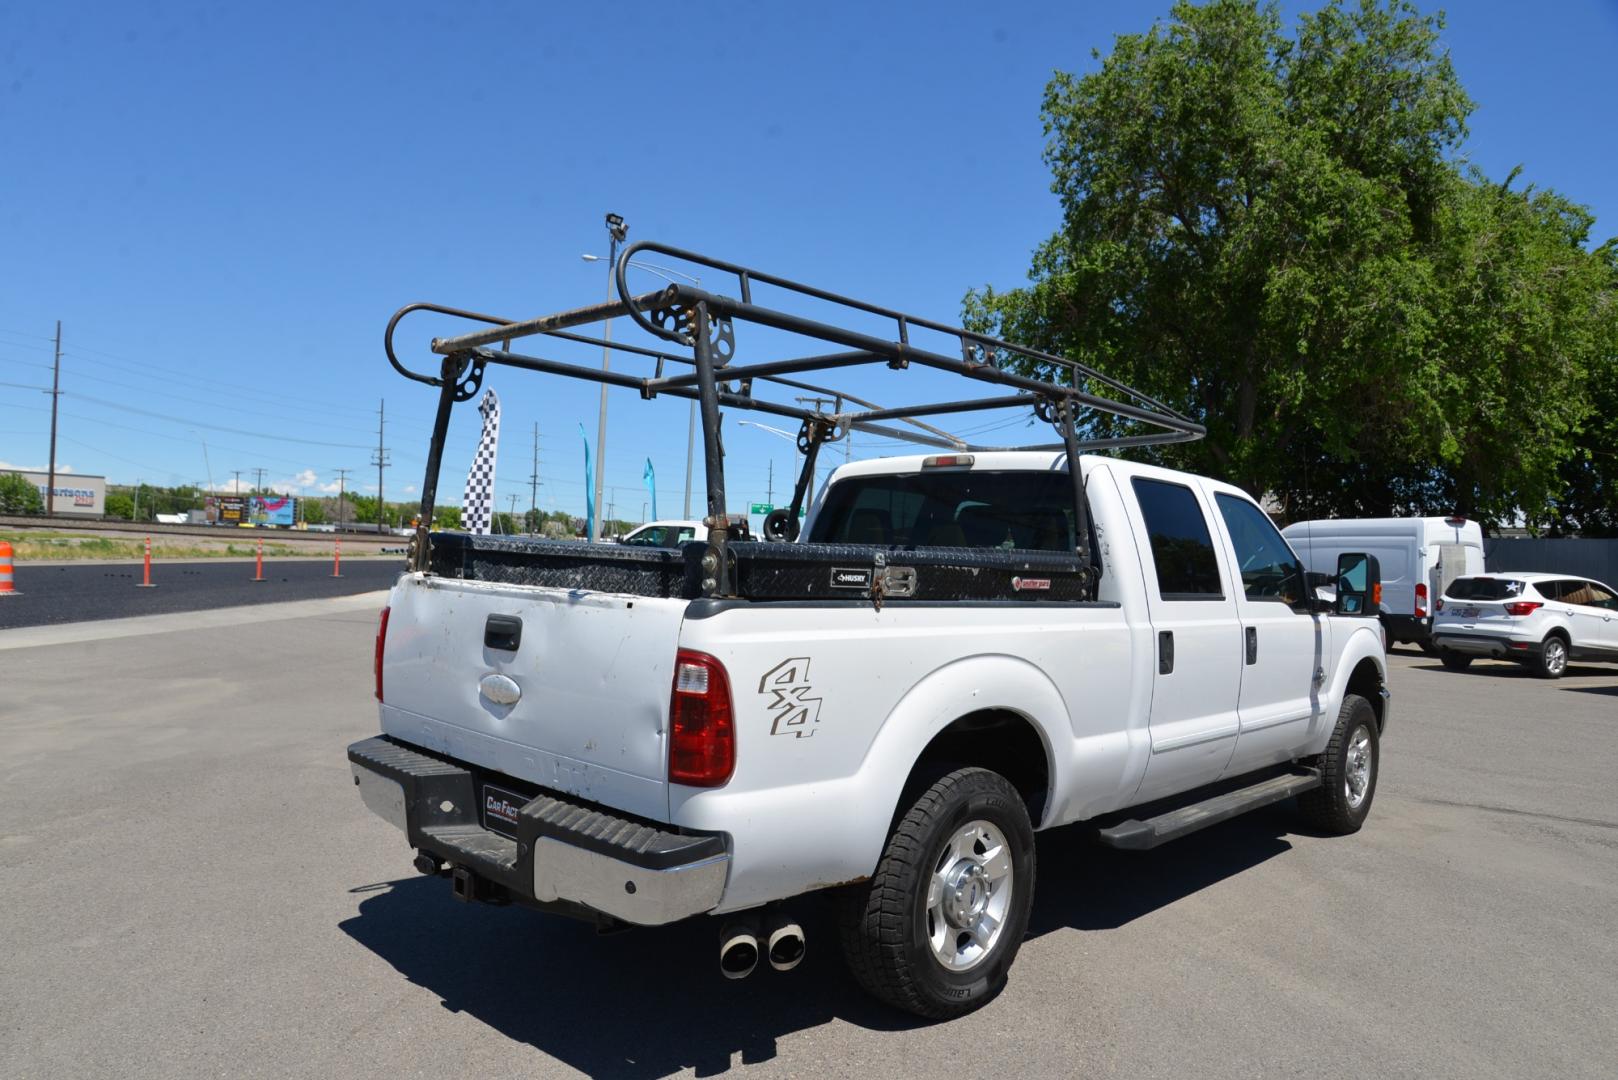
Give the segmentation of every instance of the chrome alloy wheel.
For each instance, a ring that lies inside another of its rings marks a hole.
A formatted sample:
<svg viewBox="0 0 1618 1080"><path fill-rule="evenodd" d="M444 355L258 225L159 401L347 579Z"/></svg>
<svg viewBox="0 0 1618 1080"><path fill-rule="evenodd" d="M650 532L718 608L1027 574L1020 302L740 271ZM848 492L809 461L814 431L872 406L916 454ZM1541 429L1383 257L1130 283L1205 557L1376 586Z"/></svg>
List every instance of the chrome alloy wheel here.
<svg viewBox="0 0 1618 1080"><path fill-rule="evenodd" d="M1563 672L1567 664L1567 649L1560 638L1552 636L1547 638L1543 646L1543 660L1546 671L1558 675Z"/></svg>
<svg viewBox="0 0 1618 1080"><path fill-rule="evenodd" d="M979 818L958 829L944 845L929 882L926 906L926 932L935 957L948 971L961 972L975 967L990 955L1002 935L1013 888L1012 854L1004 834L994 825Z"/></svg>
<svg viewBox="0 0 1618 1080"><path fill-rule="evenodd" d="M1355 730L1348 747L1344 772L1346 801L1351 809L1356 808L1364 801L1371 782L1374 761L1369 730L1363 726Z"/></svg>

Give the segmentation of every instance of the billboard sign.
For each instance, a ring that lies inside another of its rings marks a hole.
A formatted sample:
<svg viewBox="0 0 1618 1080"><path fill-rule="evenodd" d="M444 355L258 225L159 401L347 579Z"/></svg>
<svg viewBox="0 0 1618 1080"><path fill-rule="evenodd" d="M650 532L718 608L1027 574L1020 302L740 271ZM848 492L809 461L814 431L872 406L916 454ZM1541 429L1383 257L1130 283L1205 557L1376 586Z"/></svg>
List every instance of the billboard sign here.
<svg viewBox="0 0 1618 1080"><path fill-rule="evenodd" d="M51 512L59 514L75 514L89 516L102 516L105 512L106 481L104 477L58 472L55 477L54 495L51 499ZM35 485L44 500L49 479L48 473L26 471L19 474Z"/></svg>
<svg viewBox="0 0 1618 1080"><path fill-rule="evenodd" d="M236 496L214 496L206 499L205 506L208 522L213 524L238 525L248 520L247 499Z"/></svg>
<svg viewBox="0 0 1618 1080"><path fill-rule="evenodd" d="M291 528L295 523L296 500L292 497L281 496L254 496L249 499L249 513L252 524Z"/></svg>

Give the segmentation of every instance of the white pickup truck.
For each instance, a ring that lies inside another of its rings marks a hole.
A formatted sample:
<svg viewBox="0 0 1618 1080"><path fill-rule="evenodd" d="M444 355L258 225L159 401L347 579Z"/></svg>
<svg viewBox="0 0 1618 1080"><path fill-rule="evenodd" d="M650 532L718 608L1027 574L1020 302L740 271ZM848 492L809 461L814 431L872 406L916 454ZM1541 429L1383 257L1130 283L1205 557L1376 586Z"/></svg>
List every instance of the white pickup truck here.
<svg viewBox="0 0 1618 1080"><path fill-rule="evenodd" d="M698 915L719 916L721 972L741 978L763 962L791 969L806 949L793 902L823 892L836 903L845 957L862 985L899 1009L945 1019L979 1006L1002 988L1027 926L1035 882L1034 831L1088 821L1103 844L1140 850L1289 797L1315 830L1354 833L1371 809L1390 706L1378 623L1374 561L1346 554L1331 606L1308 590L1301 564L1258 505L1230 484L1111 457L1080 455L1084 494L1077 499L1066 450L972 451L846 463L815 496L800 537L725 545L722 512L709 514L710 539L675 550L421 532L410 568L395 585L375 640L381 735L348 748L354 781L366 805L404 832L421 872L447 875L458 898L516 902L609 924L659 925ZM444 356L513 358L454 342ZM446 385L469 397L446 362Z"/></svg>

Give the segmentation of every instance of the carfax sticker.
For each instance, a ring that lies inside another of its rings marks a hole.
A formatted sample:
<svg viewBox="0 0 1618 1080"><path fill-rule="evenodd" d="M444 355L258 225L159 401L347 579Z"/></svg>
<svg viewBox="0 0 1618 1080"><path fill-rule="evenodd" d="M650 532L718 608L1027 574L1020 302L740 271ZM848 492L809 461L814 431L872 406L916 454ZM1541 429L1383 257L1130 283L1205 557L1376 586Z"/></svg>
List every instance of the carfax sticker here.
<svg viewBox="0 0 1618 1080"><path fill-rule="evenodd" d="M515 839L520 809L530 801L527 797L485 783L483 790L484 794L483 804L484 824L487 829Z"/></svg>
<svg viewBox="0 0 1618 1080"><path fill-rule="evenodd" d="M841 568L833 567L830 572L830 587L845 589L870 589L873 579L873 571L869 568Z"/></svg>

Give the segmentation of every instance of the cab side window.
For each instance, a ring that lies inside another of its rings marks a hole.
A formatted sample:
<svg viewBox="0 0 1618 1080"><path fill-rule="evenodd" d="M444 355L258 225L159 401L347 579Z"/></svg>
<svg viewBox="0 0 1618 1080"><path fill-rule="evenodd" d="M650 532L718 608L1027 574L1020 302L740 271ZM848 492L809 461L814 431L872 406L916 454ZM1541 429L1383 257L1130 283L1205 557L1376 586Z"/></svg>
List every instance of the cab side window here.
<svg viewBox="0 0 1618 1080"><path fill-rule="evenodd" d="M1618 598L1611 590L1600 584L1592 581L1584 581L1579 583L1583 587L1581 591L1584 598L1573 602L1605 610L1618 610Z"/></svg>
<svg viewBox="0 0 1618 1080"><path fill-rule="evenodd" d="M1245 595L1249 600L1272 601L1293 605L1301 600L1300 590L1303 582L1302 566L1263 511L1246 500L1228 494L1216 493L1215 501L1230 534Z"/></svg>
<svg viewBox="0 0 1618 1080"><path fill-rule="evenodd" d="M1224 598L1207 519L1195 494L1184 485L1138 477L1131 480L1148 534L1160 592L1164 600L1211 600Z"/></svg>
<svg viewBox="0 0 1618 1080"><path fill-rule="evenodd" d="M1559 599L1563 602L1580 606L1593 606L1594 598L1593 583L1582 580L1565 580L1556 582L1559 587Z"/></svg>

